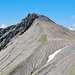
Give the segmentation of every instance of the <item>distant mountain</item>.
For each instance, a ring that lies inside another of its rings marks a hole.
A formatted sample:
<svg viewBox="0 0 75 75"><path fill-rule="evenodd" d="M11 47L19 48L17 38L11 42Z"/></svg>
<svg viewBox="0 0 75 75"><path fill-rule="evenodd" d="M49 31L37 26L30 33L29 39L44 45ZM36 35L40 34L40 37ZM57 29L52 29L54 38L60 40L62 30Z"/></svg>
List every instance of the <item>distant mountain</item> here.
<svg viewBox="0 0 75 75"><path fill-rule="evenodd" d="M39 15L35 13L31 14L27 14L29 15L19 23L15 25L10 26L4 29L0 29L0 62L0 75L75 75L75 61L74 63L75 57L75 32L68 29L64 27L57 24L53 21L47 17L43 15ZM61 50L55 57L55 58L48 62L48 57L55 52L59 50L59 49Z"/></svg>

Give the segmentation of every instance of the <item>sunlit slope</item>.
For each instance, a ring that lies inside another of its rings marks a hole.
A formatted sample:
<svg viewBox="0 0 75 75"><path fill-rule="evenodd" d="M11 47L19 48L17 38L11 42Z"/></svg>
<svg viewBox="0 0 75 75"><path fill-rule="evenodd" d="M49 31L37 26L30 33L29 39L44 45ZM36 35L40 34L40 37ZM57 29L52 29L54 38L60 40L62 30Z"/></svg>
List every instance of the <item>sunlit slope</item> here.
<svg viewBox="0 0 75 75"><path fill-rule="evenodd" d="M17 38L13 40L11 44L6 48L2 51L0 53L0 75L30 75L32 74L42 67L47 64L48 58L49 55L53 53L57 50L62 48L66 46L68 46L73 43L74 43L75 39L75 34L72 30L71 32L70 30L58 25L53 22L48 20L45 18L41 16L36 19L35 20L30 28L23 34ZM43 75L45 74L40 74Z"/></svg>
<svg viewBox="0 0 75 75"><path fill-rule="evenodd" d="M75 75L75 44L71 44L73 45L67 46L66 47L61 49L61 50L54 58L51 62L47 63L39 69L37 70L33 73L31 74L34 75Z"/></svg>

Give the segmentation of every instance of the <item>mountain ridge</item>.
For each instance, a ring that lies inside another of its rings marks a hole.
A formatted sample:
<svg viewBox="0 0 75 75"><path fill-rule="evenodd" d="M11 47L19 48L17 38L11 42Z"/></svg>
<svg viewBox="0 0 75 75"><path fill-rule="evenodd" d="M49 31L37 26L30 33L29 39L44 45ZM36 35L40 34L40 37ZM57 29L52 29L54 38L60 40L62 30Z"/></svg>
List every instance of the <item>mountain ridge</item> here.
<svg viewBox="0 0 75 75"><path fill-rule="evenodd" d="M22 19L23 20L19 23L15 25L9 26L8 27L3 29L1 27L0 32L0 43L1 41L0 48L0 52L2 48L3 49L10 41L13 37L18 36L22 34L27 30L29 29L29 28L32 24L35 19L39 17L42 21L42 19L44 20L48 20L54 22L45 16L41 15L40 15L33 13L31 14L29 13L26 18ZM44 18L42 18L42 17L43 17Z"/></svg>
<svg viewBox="0 0 75 75"><path fill-rule="evenodd" d="M46 19L42 17L41 18L39 17L34 20L30 27L27 31L23 33L23 34L17 37L17 38L13 39L13 41L11 41L9 43L12 43L9 45L4 50L1 50L1 52L0 52L0 75L50 75L51 74L51 75L54 75L57 74L57 75L65 75L66 74L67 75L68 73L67 72L70 72L70 68L69 68L71 65L74 65L74 63L72 63L71 64L69 62L71 62L72 60L69 60L69 58L71 56L72 59L74 54L72 56L72 53L73 53L75 48L73 47L74 45L71 44L74 44L75 43L75 32L72 31L49 20L47 18ZM51 54L53 54L54 52L58 50L61 49L61 52L58 53L59 56L57 56L55 58L47 63L48 60L48 58ZM58 65L63 66L64 65L64 69L62 67L60 67ZM68 68L68 70L65 70L66 67ZM71 49L70 47L71 47L71 45L72 45L72 50ZM68 66L65 66L65 65L67 65L68 63L69 67ZM65 55L63 51L65 51ZM71 53L71 51L73 51L73 52ZM69 75L72 75L69 73ZM61 55L61 53L63 54ZM65 61L67 61L67 63ZM63 71L65 72L63 73ZM75 74L75 72L73 74ZM70 53L70 56L69 56ZM68 57L67 57L68 54ZM63 60L66 59L66 60ZM60 62L60 61L62 61ZM59 63L61 63L59 64ZM63 63L63 65L62 64ZM64 65L64 64L66 64ZM60 68L58 69L58 68ZM61 69L59 70L59 69ZM66 46L67 46L67 47ZM65 47L66 47L66 48ZM69 49L70 48L70 49ZM61 59L62 58L62 59ZM58 61L57 61L58 60ZM74 69L74 68L73 68Z"/></svg>

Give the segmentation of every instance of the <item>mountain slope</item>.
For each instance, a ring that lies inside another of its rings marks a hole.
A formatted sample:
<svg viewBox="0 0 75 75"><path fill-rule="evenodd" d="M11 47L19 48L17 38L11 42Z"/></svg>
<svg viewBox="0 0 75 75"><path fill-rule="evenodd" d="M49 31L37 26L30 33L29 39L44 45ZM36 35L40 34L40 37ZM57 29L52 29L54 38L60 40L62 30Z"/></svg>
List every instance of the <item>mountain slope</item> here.
<svg viewBox="0 0 75 75"><path fill-rule="evenodd" d="M42 75L46 75L46 72L48 71L49 73L47 75L50 75L50 70L49 72L47 67L45 70L47 70L47 71L42 72L42 74L40 73L42 70L41 68L46 65L52 62L47 63L48 59L48 56L52 54L56 51L65 47L65 46L69 46L71 44L75 43L75 32L74 32L59 25L58 25L54 22L48 18L44 16L37 16L39 17L35 19L31 25L31 27L25 32L21 35L14 39L12 39L14 40L9 42L12 43L5 48L5 49L0 52L0 75L36 75L34 74L39 75L39 74ZM59 63L58 61L57 63ZM54 68L55 70L55 67Z"/></svg>
<svg viewBox="0 0 75 75"><path fill-rule="evenodd" d="M73 44L71 45L66 47L62 49L61 50L55 57L53 60L42 67L34 72L32 75L75 75L75 44Z"/></svg>
<svg viewBox="0 0 75 75"><path fill-rule="evenodd" d="M26 18L25 19L21 19L23 20L19 23L15 25L13 25L3 29L0 29L0 43L1 41L0 46L0 50L4 49L6 45L10 42L12 38L14 38L18 37L18 36L23 34L25 31L29 29L29 28L32 24L35 19L38 18L38 15L34 13L32 14L28 14Z"/></svg>

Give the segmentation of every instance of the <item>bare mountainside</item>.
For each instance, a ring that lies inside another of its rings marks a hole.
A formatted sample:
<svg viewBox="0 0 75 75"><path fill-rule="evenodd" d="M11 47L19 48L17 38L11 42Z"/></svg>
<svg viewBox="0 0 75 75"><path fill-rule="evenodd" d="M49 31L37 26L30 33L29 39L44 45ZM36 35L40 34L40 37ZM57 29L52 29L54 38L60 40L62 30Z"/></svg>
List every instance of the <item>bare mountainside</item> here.
<svg viewBox="0 0 75 75"><path fill-rule="evenodd" d="M20 35L15 35L11 38L10 39L8 43L1 49L0 54L0 75L75 75L75 46L75 32L72 31L64 27L57 24L45 16L36 14L35 15L33 22L31 17L30 23L32 20L32 23L28 24L29 26L27 30L24 29L23 33ZM58 49L62 50L55 56L55 58L48 62L48 57L56 51L60 50ZM10 31L9 29L6 33L2 34L1 35L1 37L5 36ZM27 25L25 19L21 21L23 22L24 21L23 25ZM24 28L25 26L24 27L20 26L18 29L21 27ZM3 29L1 29L0 32L2 32ZM34 14L30 14L31 16L34 15ZM20 33L21 29L20 31L17 33ZM10 29L13 30L15 29ZM1 42L0 44L2 44Z"/></svg>

